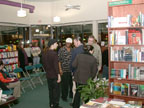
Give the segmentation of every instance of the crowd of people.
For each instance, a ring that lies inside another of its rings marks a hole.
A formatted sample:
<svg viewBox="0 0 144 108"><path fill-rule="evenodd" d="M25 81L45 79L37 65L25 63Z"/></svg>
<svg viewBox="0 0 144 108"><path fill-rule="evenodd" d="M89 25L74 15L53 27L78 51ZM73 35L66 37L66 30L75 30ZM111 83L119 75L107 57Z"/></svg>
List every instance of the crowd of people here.
<svg viewBox="0 0 144 108"><path fill-rule="evenodd" d="M37 43L36 42L34 46L32 46L32 44L27 45L24 49L24 44L20 43L18 47L18 59L19 67L23 69L24 73L25 71L25 66L38 64L40 63L40 58L39 56L41 52L41 49L39 48ZM11 90L11 88L13 92L13 96L15 99L14 103L18 103L20 101L18 100L21 95L21 87L20 82L18 77L15 76L17 75L13 75L13 77L10 76L10 73L6 72L5 65L4 65L2 60L0 60L0 88L4 91ZM24 75L22 72L19 77L24 77Z"/></svg>
<svg viewBox="0 0 144 108"><path fill-rule="evenodd" d="M40 54L41 56L41 60L44 68L46 72L46 76L48 85L49 95L49 104L50 108L63 108L59 106L59 102L60 98L64 101L65 101L66 103L68 98L72 98L72 103L69 104L74 108L79 108L81 99L80 98L81 95L79 91L78 86L87 84L87 79L91 78L96 81L98 74L102 67L102 58L101 49L96 40L94 36L89 36L87 44L83 44L82 38L78 36L73 39L68 37L65 41L65 45L61 47L59 46L58 45L58 41L55 39L50 39L47 46L44 50L41 50L37 43L35 43L35 45L30 44L28 45L24 48L24 44L20 44L18 48L18 53L19 67L21 67L25 72L25 66L39 64L40 62ZM4 66L2 61L0 61L0 82L1 88L6 89L14 88L14 94L13 92L14 97L19 98L20 96L20 81L17 80L12 78L8 78L5 74L3 70ZM21 77L25 76L22 73ZM104 53L108 55L107 51ZM72 44L74 44L74 47L72 47ZM106 74L108 73L107 71Z"/></svg>
<svg viewBox="0 0 144 108"><path fill-rule="evenodd" d="M67 38L63 47L59 48L58 53L56 51L58 44L57 40L53 39L51 39L48 43L48 48L43 52L42 53L42 62L47 74L46 75L48 83L49 93L50 108L63 108L59 106L59 102L60 96L63 101L67 102L68 97L69 98L73 98L73 100L71 104L70 105L74 108L79 108L80 106L80 95L79 89L77 89L79 85L83 85L87 84L87 81L89 78L96 79L97 75L97 74L100 70L102 65L102 56L100 46L98 45L94 36L89 36L88 41L89 42L84 45L82 42L82 38L78 36L72 40L71 38ZM74 48L72 48L72 43L74 44Z"/></svg>

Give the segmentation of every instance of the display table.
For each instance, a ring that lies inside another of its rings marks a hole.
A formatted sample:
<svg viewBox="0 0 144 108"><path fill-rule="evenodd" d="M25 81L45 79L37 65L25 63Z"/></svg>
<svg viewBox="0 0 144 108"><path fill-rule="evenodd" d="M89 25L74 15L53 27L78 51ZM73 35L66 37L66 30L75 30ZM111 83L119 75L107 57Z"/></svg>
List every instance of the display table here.
<svg viewBox="0 0 144 108"><path fill-rule="evenodd" d="M10 104L16 100L18 98L12 97L11 97L5 102L0 102L0 106L4 106L5 105L9 106L9 108L11 108Z"/></svg>
<svg viewBox="0 0 144 108"><path fill-rule="evenodd" d="M82 108L142 108L142 102L134 101L130 101L127 103L123 100L117 99L103 98L99 98L97 99L93 99L88 102L88 103L81 106L79 107Z"/></svg>

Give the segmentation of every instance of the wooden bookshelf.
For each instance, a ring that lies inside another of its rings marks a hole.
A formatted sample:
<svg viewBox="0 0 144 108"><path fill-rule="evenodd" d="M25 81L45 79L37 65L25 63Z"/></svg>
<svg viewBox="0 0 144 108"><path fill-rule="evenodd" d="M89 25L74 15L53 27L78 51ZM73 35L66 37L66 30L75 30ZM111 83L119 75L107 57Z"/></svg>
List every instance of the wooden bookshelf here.
<svg viewBox="0 0 144 108"><path fill-rule="evenodd" d="M131 85L144 85L144 80L137 80L131 77L134 77L133 73L134 74L135 72L135 76L141 75L142 69L141 67L144 67L144 62L143 58L144 58L143 52L144 54L143 48L144 50L144 0L132 0L132 4L121 5L111 6L109 5L110 1L108 4L108 31L108 43L109 63L109 97L112 98L124 99L126 101L141 101L144 103L144 94L140 94L141 92L140 88L139 86L137 92L137 96L133 96L131 95L131 91L127 91L129 92L128 96L122 95L122 91L118 91L121 95L116 95L112 92L115 90L123 90L119 88L122 88L122 84L128 84L129 89L127 90L131 90ZM118 89L115 89L116 85L113 84L117 83L121 84ZM135 40L135 36L137 40L138 38L140 42L134 42ZM126 77L129 77L127 78L122 78L121 74ZM114 74L114 71L116 76L114 77L110 76ZM131 32L131 30L135 30L137 32ZM122 39L124 39L125 43L123 43ZM134 69L136 70L131 70ZM144 93L144 88L143 91Z"/></svg>
<svg viewBox="0 0 144 108"><path fill-rule="evenodd" d="M128 96L121 95L117 95L109 94L110 99L111 98L122 99L126 101L126 102L129 101L142 101L144 104L144 98L140 97Z"/></svg>
<svg viewBox="0 0 144 108"><path fill-rule="evenodd" d="M125 29L123 30L128 29L130 28L133 29L139 28L140 29L144 29L144 27L138 26L136 27L113 27L108 29L111 30L122 30Z"/></svg>
<svg viewBox="0 0 144 108"><path fill-rule="evenodd" d="M114 78L110 78L110 80L108 81L113 82L125 83L134 84L139 84L144 85L144 80L140 80L128 79Z"/></svg>

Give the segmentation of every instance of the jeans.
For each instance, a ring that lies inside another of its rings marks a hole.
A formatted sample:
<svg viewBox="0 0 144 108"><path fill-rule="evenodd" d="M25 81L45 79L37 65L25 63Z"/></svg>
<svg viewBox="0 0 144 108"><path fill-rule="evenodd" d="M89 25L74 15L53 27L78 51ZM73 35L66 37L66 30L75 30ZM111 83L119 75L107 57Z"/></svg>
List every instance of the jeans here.
<svg viewBox="0 0 144 108"><path fill-rule="evenodd" d="M41 63L40 62L40 57L39 56L35 56L34 58L33 56L33 65Z"/></svg>

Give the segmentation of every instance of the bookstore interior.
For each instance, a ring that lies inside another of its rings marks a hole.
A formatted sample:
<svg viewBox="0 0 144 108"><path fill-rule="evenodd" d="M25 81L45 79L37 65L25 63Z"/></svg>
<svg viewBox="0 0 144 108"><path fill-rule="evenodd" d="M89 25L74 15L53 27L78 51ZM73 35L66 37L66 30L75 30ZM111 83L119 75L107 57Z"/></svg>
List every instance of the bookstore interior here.
<svg viewBox="0 0 144 108"><path fill-rule="evenodd" d="M48 41L52 38L56 39L64 45L67 37L74 38L75 36L79 36L83 39L83 43L87 43L89 35L94 35L97 41L101 48L102 54L105 48L108 48L108 79L103 78L97 79L97 82L89 81L88 85L83 90L81 98L84 101L86 99L90 100L86 103L82 102L84 103L79 108L144 108L144 44L144 0L107 0L109 1L102 0L100 1L101 7L108 7L102 10L102 15L98 16L94 16L99 18L93 18L93 13L91 15L89 12L91 18L87 18L88 14L85 13L86 12L81 13L83 10L82 6L88 4L88 0L80 4L81 8L73 7L66 8L65 12L69 11L76 14L66 14L70 19L66 20L65 16L61 17L61 20L63 17L65 21L59 22L51 22L51 20L47 22L43 19L39 19L39 13L30 16L35 20L30 20L29 16L26 20L30 22L25 24L24 17L17 22L11 18L12 22L8 20L3 17L3 23L0 18L0 58L5 66L6 72L10 73L14 72L15 69L19 68L19 64L17 48L20 42L26 46L30 43L38 43L39 47L42 49L46 47ZM32 5L28 5L21 3L17 0L7 0L7 2L4 0L0 0L0 11L2 13L1 8L5 8L13 6L19 7L24 8L29 8L30 12L28 15L33 14ZM7 105L11 108L11 103L13 100L9 99L8 94L4 94L3 90L0 89L0 107L3 105ZM38 0L33 1L29 0L23 0L27 2L25 3L30 3L34 5L35 11L39 11L37 9L38 3L40 5L39 9L45 6L45 9L50 9ZM48 4L53 6L53 9L56 8L56 4L58 1L58 8L63 5L60 0L59 1L43 0L42 2L48 3ZM65 14L61 12L64 12L57 9L53 10L51 15L54 16L53 12ZM70 3L80 3L73 0L69 0ZM99 6L93 6L93 3L90 3L95 9L100 8ZM102 74L104 68L102 68L99 74ZM85 17L84 13L86 14L87 19L83 18ZM79 12L80 16L77 16L77 12ZM9 1L10 5L5 7L6 4L7 6ZM68 9L74 9L74 13L73 11ZM91 84L95 84L95 85L91 87ZM98 3L95 0L94 3ZM16 18L13 15L12 18ZM99 13L96 11L97 15ZM92 10L87 11L91 12ZM19 23L22 21L22 24ZM41 15L43 16L43 12ZM80 18L80 20L76 19Z"/></svg>

